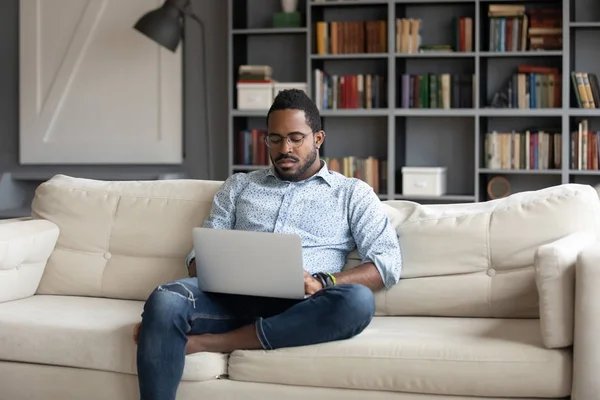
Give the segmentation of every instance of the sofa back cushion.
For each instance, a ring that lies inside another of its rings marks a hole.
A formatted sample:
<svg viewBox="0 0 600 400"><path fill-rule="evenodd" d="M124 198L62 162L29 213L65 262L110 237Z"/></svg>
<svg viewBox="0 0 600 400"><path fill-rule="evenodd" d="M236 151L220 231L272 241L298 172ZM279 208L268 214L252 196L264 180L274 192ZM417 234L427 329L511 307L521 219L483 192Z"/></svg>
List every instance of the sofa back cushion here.
<svg viewBox="0 0 600 400"><path fill-rule="evenodd" d="M598 194L590 185L567 184L535 191L518 193L502 199L472 204L422 205L407 201L388 201L384 204L399 237L403 258L403 269L401 281L389 291L377 293L376 299L378 315L420 315L480 317L535 318L539 316L538 296L534 278L534 255L538 247L580 230L592 230L598 234L600 213ZM347 267L360 262L354 252L349 258Z"/></svg>
<svg viewBox="0 0 600 400"><path fill-rule="evenodd" d="M376 293L377 312L381 315L425 315L479 317L538 317L538 298L534 278L534 254L538 247L580 230L598 230L600 226L598 193L591 186L570 184L535 191L518 193L506 198L483 203L440 205L422 205L407 201L385 201L383 205L399 237L403 259L402 279L393 289ZM91 180L58 175L38 187L32 206L32 217L50 220L59 227L60 233L55 250L50 257L37 293L103 297L144 300L157 285L188 275L183 261L192 247L192 228L201 225L210 211L214 195L223 182L190 180L116 182ZM360 263L357 253L353 251L348 257L347 268Z"/></svg>
<svg viewBox="0 0 600 400"><path fill-rule="evenodd" d="M191 180L114 182L90 180L57 175L37 188L32 205L32 217L52 221L59 227L60 233L55 250L50 257L38 289L37 294L74 295L144 300L156 286L172 280L187 276L184 260L192 247L192 227L201 226L211 209L213 197L223 182Z"/></svg>

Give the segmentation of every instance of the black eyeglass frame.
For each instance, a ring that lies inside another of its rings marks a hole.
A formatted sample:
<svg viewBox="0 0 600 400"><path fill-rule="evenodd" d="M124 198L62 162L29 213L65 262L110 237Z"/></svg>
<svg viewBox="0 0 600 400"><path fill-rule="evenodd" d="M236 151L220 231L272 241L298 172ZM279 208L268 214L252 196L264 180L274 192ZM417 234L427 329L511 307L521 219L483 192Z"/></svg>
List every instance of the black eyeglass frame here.
<svg viewBox="0 0 600 400"><path fill-rule="evenodd" d="M298 132L294 132L287 134L289 135L284 136L277 134L270 133L265 136L265 144L270 148L273 146L280 146L283 142L284 138L292 148L297 148L303 145L305 138L312 134L316 133L316 131L312 131L308 133ZM297 142L293 142L290 138L291 135L302 135L302 138ZM275 136L282 142L270 144L270 137L272 137Z"/></svg>

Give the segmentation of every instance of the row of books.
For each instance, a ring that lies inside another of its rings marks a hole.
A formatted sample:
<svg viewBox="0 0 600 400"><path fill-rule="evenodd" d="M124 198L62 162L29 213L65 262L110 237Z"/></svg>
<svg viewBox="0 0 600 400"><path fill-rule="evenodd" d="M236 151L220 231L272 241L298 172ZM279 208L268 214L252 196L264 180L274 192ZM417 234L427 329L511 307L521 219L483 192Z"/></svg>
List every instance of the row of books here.
<svg viewBox="0 0 600 400"><path fill-rule="evenodd" d="M520 65L505 86L499 92L495 93L491 101L491 107L500 108L537 109L544 108L560 108L562 103L561 76L558 68L529 65Z"/></svg>
<svg viewBox="0 0 600 400"><path fill-rule="evenodd" d="M570 168L574 170L599 170L599 165L600 143L599 138L600 132L594 132L589 129L589 124L587 120L583 120L578 123L578 130L571 132L570 142L571 162Z"/></svg>
<svg viewBox="0 0 600 400"><path fill-rule="evenodd" d="M238 68L238 73L237 82L244 83L269 82L273 80L272 78L273 70L271 66L265 65L240 65Z"/></svg>
<svg viewBox="0 0 600 400"><path fill-rule="evenodd" d="M422 39L420 30L422 21L421 19L405 18L396 18L396 46L395 51L398 53L418 53L421 45Z"/></svg>
<svg viewBox="0 0 600 400"><path fill-rule="evenodd" d="M562 48L562 10L554 8L532 8L528 10L525 5L513 4L509 5L493 4L488 7L489 27L489 51L498 52L536 50L558 50ZM316 40L317 54L374 53L387 52L387 22L382 21L316 21ZM453 41L451 45L437 44L423 45L421 31L424 21L418 18L396 18L396 39L395 50L399 53L415 53L429 51L447 50L460 52L473 51L474 44L473 35L473 17L456 17L453 24Z"/></svg>
<svg viewBox="0 0 600 400"><path fill-rule="evenodd" d="M454 19L454 33L453 31L454 39L454 45L455 51L462 52L472 52L474 48L473 31L474 24L473 23L473 18L469 17L459 17Z"/></svg>
<svg viewBox="0 0 600 400"><path fill-rule="evenodd" d="M455 74L445 73L443 74L424 74L414 75L404 74L401 76L400 91L400 103L402 108L439 108L443 109L460 108L473 108L473 99L475 98L474 75L470 74Z"/></svg>
<svg viewBox="0 0 600 400"><path fill-rule="evenodd" d="M347 177L353 177L364 181L372 187L375 193L380 194L387 194L387 160L380 160L374 157L363 158L352 156L345 156L347 157L336 158L322 157L330 170L340 173Z"/></svg>
<svg viewBox="0 0 600 400"><path fill-rule="evenodd" d="M319 21L315 23L316 34L315 32L317 54L321 55L332 54L380 53L387 53L387 21L379 20L372 21Z"/></svg>
<svg viewBox="0 0 600 400"><path fill-rule="evenodd" d="M474 42L473 39L473 19L470 17L459 17L454 19L453 44L427 44L422 43L421 29L423 28L423 20L416 18L396 18L396 52L410 54L437 51L445 51L468 52L473 51Z"/></svg>
<svg viewBox="0 0 600 400"><path fill-rule="evenodd" d="M267 165L271 164L269 156L268 149L265 143L266 131L258 129L247 129L239 131L234 139L235 142L234 153L235 164L240 165Z"/></svg>
<svg viewBox="0 0 600 400"><path fill-rule="evenodd" d="M537 50L557 50L562 49L562 9L544 7L527 9L525 5L513 4L495 4L488 7L489 26L489 51L498 52Z"/></svg>
<svg viewBox="0 0 600 400"><path fill-rule="evenodd" d="M597 75L593 73L579 72L571 72L571 80L577 104L579 108L595 109L600 107L600 89Z"/></svg>
<svg viewBox="0 0 600 400"><path fill-rule="evenodd" d="M524 132L514 132L507 133L494 131L486 133L484 141L484 162L485 168L493 169L516 170L536 170L557 169L561 169L562 151L561 133L547 132L542 130L534 131L527 130Z"/></svg>
<svg viewBox="0 0 600 400"><path fill-rule="evenodd" d="M383 108L387 107L387 81L384 76L373 74L344 75L330 74L320 69L314 69L314 75L315 101L319 110L334 109L354 109L358 108L371 109Z"/></svg>

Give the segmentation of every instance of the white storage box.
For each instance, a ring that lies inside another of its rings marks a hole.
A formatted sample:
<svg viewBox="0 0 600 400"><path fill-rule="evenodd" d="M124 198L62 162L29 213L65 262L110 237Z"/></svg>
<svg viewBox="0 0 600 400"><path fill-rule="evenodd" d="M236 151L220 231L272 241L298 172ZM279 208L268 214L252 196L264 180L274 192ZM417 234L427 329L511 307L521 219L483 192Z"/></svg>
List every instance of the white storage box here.
<svg viewBox="0 0 600 400"><path fill-rule="evenodd" d="M402 194L408 196L443 196L446 192L446 167L403 167L402 170L403 179L402 190Z"/></svg>
<svg viewBox="0 0 600 400"><path fill-rule="evenodd" d="M271 107L273 100L273 83L237 83L237 110L247 110L251 109L258 110L267 110Z"/></svg>
<svg viewBox="0 0 600 400"><path fill-rule="evenodd" d="M280 91L287 89L296 89L303 90L308 95L307 83L297 82L278 82L273 84L273 98L275 98Z"/></svg>

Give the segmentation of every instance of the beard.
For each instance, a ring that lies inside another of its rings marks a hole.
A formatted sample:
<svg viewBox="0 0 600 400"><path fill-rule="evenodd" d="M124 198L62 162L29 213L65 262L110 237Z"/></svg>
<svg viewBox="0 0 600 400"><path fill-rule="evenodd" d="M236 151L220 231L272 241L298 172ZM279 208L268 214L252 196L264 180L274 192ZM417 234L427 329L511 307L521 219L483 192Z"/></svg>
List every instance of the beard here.
<svg viewBox="0 0 600 400"><path fill-rule="evenodd" d="M284 159L290 159L295 161L297 163L301 161L290 155L281 155L275 161L271 156L271 160L280 178L285 181L295 181L299 179L314 163L317 159L318 153L316 145L315 144L311 153L307 157L302 164L298 166L296 164L291 168L283 170L278 166L277 162ZM293 170L295 166L297 169Z"/></svg>

